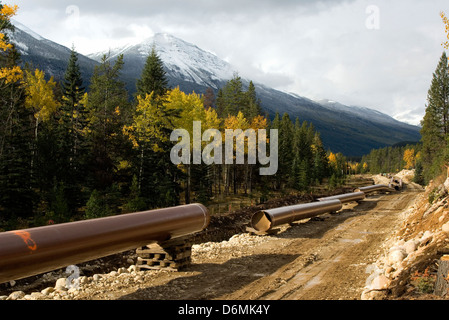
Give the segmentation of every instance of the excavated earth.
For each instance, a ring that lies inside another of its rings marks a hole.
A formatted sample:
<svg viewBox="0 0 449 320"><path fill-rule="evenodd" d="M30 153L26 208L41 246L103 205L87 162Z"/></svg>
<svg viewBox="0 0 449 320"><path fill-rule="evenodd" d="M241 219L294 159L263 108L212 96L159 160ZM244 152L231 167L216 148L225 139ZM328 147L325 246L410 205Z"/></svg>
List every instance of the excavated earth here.
<svg viewBox="0 0 449 320"><path fill-rule="evenodd" d="M268 235L257 235L246 231L251 215L263 208L271 208L312 201L317 199L309 195L293 196L222 216L214 216L208 229L204 232L193 237L192 264L179 272L159 270L136 272L133 264L137 260L134 251L81 265L81 275L79 286L75 289L52 289L57 278L63 276L62 271L47 274L10 285L0 286L0 295L6 297L12 292L23 291L22 299L118 300L359 300L369 285L367 281L369 270L386 252L385 244L404 223L404 212L414 205L418 196L424 190L410 182L402 191L384 194L372 194L360 203L346 204L338 214L329 214L283 226ZM340 194L351 190L337 190L334 194Z"/></svg>

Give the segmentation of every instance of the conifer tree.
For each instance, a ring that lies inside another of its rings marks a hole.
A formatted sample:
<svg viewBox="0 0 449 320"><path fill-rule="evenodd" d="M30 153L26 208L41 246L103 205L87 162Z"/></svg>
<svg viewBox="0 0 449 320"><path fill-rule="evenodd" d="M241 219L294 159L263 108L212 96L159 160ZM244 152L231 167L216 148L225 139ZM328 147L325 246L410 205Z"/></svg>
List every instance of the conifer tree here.
<svg viewBox="0 0 449 320"><path fill-rule="evenodd" d="M78 63L78 55L74 48L72 48L71 54L65 74L62 86L63 92L63 104L61 117L67 131L66 142L69 146L71 165L75 170L79 169L79 159L82 155L85 144L83 132L87 125L87 111L83 103L81 103L85 93L85 89L83 86L83 80L81 76L80 67Z"/></svg>
<svg viewBox="0 0 449 320"><path fill-rule="evenodd" d="M85 202L80 191L85 183L85 171L87 170L86 163L88 155L88 149L85 130L87 126L87 111L83 102L85 91L78 61L78 55L73 46L62 85L62 93L63 95L60 115L60 124L57 129L59 134L61 153L60 158L61 166L66 169L65 175L61 178L64 183L66 195L69 199L71 209L81 206Z"/></svg>
<svg viewBox="0 0 449 320"><path fill-rule="evenodd" d="M245 92L246 98L246 100L243 107L243 112L245 116L249 119L252 119L256 117L262 113L261 104L260 99L257 98L256 87L255 89L254 82L250 81L248 89L246 93Z"/></svg>
<svg viewBox="0 0 449 320"><path fill-rule="evenodd" d="M279 154L279 169L276 175L267 177L264 177L272 184L271 189L279 189L281 185L282 180L281 173L281 160L280 151ZM281 117L280 115L277 111L273 119L269 125L268 131L269 130L278 130L279 136L279 145L283 138L280 134L279 132L281 124ZM279 147L280 149L280 144Z"/></svg>
<svg viewBox="0 0 449 320"><path fill-rule="evenodd" d="M116 168L120 161L124 160L129 152L130 144L128 139L123 134L123 126L127 124L130 120L131 114L130 105L128 101L128 94L122 81L120 81L120 72L124 65L123 58L121 54L114 63L105 55L102 60L101 64L95 68L91 81L90 91L87 102L88 114L88 137L89 149L90 183L92 190L96 188L99 192L105 190L115 182Z"/></svg>
<svg viewBox="0 0 449 320"><path fill-rule="evenodd" d="M71 54L69 59L68 64L64 77L64 81L62 85L63 89L63 93L67 100L67 105L71 106L74 109L79 106L79 103L83 97L85 90L83 86L83 80L81 74L80 67L78 61L78 53L76 52L74 47L72 47Z"/></svg>
<svg viewBox="0 0 449 320"><path fill-rule="evenodd" d="M34 137L34 121L32 111L25 107L25 91L21 82L23 74L19 65L21 57L11 42L5 32L14 30L10 20L17 8L0 4L0 216L6 219L16 217L27 217L32 215L35 196L31 175L32 157Z"/></svg>
<svg viewBox="0 0 449 320"><path fill-rule="evenodd" d="M424 168L424 175L427 180L431 179L433 175L438 174L439 164L442 160L441 145L445 144L446 139L449 133L449 72L448 59L444 51L434 73L428 94L426 112L425 116L422 122L422 131L421 129L423 147L422 148L422 153Z"/></svg>
<svg viewBox="0 0 449 320"><path fill-rule="evenodd" d="M164 96L169 88L165 70L164 69L163 61L162 61L157 53L155 45L153 45L150 53L148 57L140 78L137 81L137 94L145 98L145 95L154 92L154 99Z"/></svg>
<svg viewBox="0 0 449 320"><path fill-rule="evenodd" d="M324 178L328 177L329 173L329 165L327 155L320 137L320 133L316 132L314 138L313 144L314 154L314 168L313 177L318 183L322 183Z"/></svg>
<svg viewBox="0 0 449 320"><path fill-rule="evenodd" d="M289 179L293 161L294 154L292 153L293 145L294 127L290 118L286 112L282 117L280 124L279 131L279 169L278 174L282 182L287 182Z"/></svg>
<svg viewBox="0 0 449 320"><path fill-rule="evenodd" d="M235 74L233 78L229 81L226 84L219 92L217 99L217 104L219 115L223 119L229 116L237 116L239 112L243 109L247 100L243 88L243 83L241 77Z"/></svg>

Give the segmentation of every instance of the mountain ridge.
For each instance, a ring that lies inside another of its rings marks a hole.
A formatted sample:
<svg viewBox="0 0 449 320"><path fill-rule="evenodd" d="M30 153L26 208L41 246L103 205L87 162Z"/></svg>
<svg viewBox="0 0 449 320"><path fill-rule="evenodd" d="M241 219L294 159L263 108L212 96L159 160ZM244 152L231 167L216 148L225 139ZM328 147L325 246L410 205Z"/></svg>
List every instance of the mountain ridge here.
<svg viewBox="0 0 449 320"><path fill-rule="evenodd" d="M373 149L381 148L405 141L420 141L419 127L400 122L392 117L375 110L364 107L347 106L331 100L314 101L294 93L288 93L254 82L257 94L261 101L262 108L272 119L278 111L281 115L287 112L292 120L296 118L313 124L320 133L325 147L335 152L341 152L347 156L358 157L367 154ZM238 73L230 64L211 53L183 40L166 33L158 33L140 43L128 45L102 52L90 54L86 56L79 54L79 61L83 78L86 84L104 54L110 53L110 59L116 58L118 54L123 54L125 66L122 71L121 77L131 95L136 91L136 81L140 76L153 44L165 66L170 87L177 87L186 92L206 93L206 89L211 88L216 92ZM67 65L70 49L46 39L19 23L12 38L22 55L22 60L44 71L58 80L62 80ZM243 83L246 88L250 80L242 77Z"/></svg>

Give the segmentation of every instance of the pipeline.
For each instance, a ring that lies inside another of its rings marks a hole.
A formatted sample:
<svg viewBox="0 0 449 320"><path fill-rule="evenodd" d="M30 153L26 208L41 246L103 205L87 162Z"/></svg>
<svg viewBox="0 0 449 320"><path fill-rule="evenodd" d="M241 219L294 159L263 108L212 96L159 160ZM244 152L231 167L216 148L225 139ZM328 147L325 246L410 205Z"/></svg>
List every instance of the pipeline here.
<svg viewBox="0 0 449 320"><path fill-rule="evenodd" d="M199 203L182 206L96 219L35 228L24 230L0 233L0 283L29 277L68 266L93 260L130 250L153 243L178 238L202 231L209 225L210 217L208 209Z"/></svg>
<svg viewBox="0 0 449 320"><path fill-rule="evenodd" d="M364 192L354 192L356 193L352 193L339 195L323 198L320 198L317 200L321 202L325 201L334 200L339 200L344 204L352 202L358 202L364 200L366 196Z"/></svg>
<svg viewBox="0 0 449 320"><path fill-rule="evenodd" d="M252 227L257 231L262 232L266 232L278 226L305 219L312 218L325 213L334 212L341 210L343 206L341 200L331 200L327 201L297 205L274 209L260 211L254 214L251 221Z"/></svg>
<svg viewBox="0 0 449 320"><path fill-rule="evenodd" d="M260 232L267 232L278 226L289 223L318 216L325 213L334 212L341 210L344 203L363 201L366 197L366 194L374 192L384 191L391 192L396 191L391 186L381 185L373 185L356 189L353 193L345 194L318 199L317 203L304 204L268 210L259 211L252 216L251 223L253 229Z"/></svg>
<svg viewBox="0 0 449 320"><path fill-rule="evenodd" d="M360 188L355 190L354 192L364 192L366 195L366 193L381 192L381 191L390 192L396 191L395 189L390 187L391 186L383 185L372 185L374 186L369 186Z"/></svg>

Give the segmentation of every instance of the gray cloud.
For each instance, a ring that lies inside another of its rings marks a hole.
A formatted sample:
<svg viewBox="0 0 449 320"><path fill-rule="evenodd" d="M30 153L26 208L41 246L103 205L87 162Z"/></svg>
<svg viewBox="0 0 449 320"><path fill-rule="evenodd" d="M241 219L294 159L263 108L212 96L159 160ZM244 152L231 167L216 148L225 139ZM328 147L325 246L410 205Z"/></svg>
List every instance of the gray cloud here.
<svg viewBox="0 0 449 320"><path fill-rule="evenodd" d="M33 0L22 0L20 4L30 10L45 7L54 9L64 12L68 6L76 5L83 14L114 14L119 13L131 17L144 17L161 14L167 15L176 14L189 15L193 18L227 14L235 15L243 13L246 15L294 10L300 8L305 12L316 12L344 2L352 2L353 0L286 0L279 1L271 0L247 0L243 1L239 0L214 1L208 0L189 0L185 1L173 0L152 0L148 1L136 0L129 0L125 2L116 0L110 1L102 1L80 0L76 1L70 0L41 0L37 1Z"/></svg>

